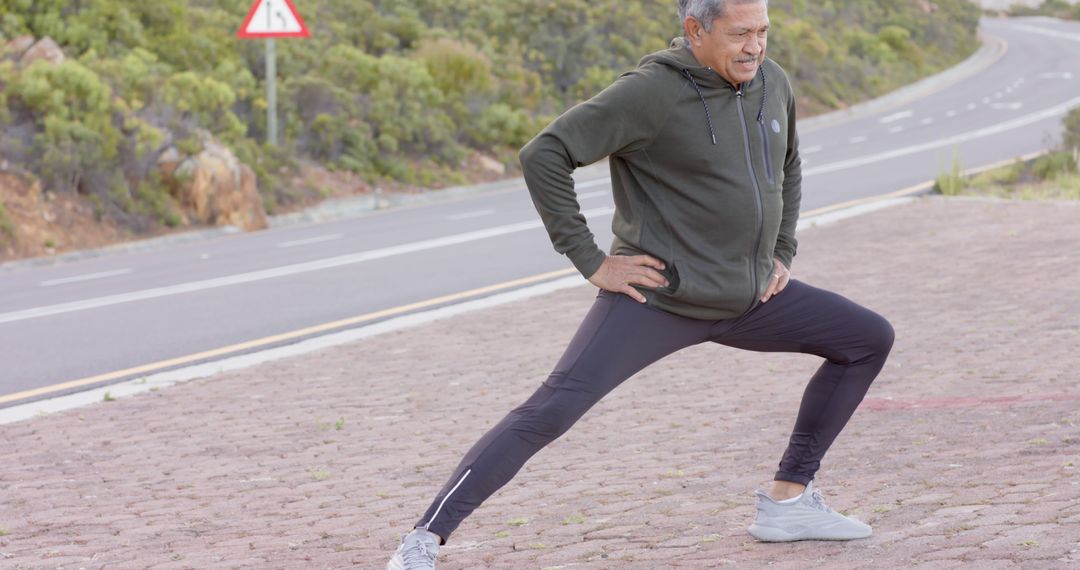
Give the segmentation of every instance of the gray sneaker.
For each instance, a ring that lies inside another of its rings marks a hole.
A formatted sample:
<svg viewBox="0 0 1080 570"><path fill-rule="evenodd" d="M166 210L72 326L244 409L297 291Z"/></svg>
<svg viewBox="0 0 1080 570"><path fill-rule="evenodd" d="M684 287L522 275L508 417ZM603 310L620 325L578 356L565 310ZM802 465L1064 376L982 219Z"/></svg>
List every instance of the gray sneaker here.
<svg viewBox="0 0 1080 570"><path fill-rule="evenodd" d="M869 537L872 533L872 527L858 520L843 515L826 506L820 492L813 488L812 481L796 501L789 504L782 504L775 501L763 490L756 490L758 498L756 519L753 524L747 529L749 534L758 540L770 542L782 542L806 540L849 540Z"/></svg>
<svg viewBox="0 0 1080 570"><path fill-rule="evenodd" d="M415 529L403 537L401 544L386 566L386 570L434 570L436 557L440 549L438 536L423 529Z"/></svg>

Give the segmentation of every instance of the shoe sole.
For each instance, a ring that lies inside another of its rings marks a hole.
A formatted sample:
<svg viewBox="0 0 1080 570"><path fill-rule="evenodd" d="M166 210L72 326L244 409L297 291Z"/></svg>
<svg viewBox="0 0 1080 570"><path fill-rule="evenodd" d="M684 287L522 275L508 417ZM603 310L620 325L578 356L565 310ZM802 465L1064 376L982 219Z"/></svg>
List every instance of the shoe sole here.
<svg viewBox="0 0 1080 570"><path fill-rule="evenodd" d="M398 561L396 556L389 561L386 567L386 570L405 570L403 563Z"/></svg>
<svg viewBox="0 0 1080 570"><path fill-rule="evenodd" d="M754 524L749 527L747 531L753 538L765 542L789 542L811 540L846 541L867 538L871 536L872 532L863 535L855 536L834 537L793 534L778 528L773 527L761 526Z"/></svg>

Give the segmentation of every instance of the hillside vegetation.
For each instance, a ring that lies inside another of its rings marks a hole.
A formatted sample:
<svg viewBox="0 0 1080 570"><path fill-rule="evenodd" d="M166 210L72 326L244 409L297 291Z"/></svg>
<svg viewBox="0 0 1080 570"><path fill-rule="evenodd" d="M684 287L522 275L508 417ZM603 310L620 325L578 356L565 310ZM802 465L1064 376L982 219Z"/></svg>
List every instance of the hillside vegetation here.
<svg viewBox="0 0 1080 570"><path fill-rule="evenodd" d="M147 232L188 222L157 164L162 154L193 156L212 136L254 169L263 203L269 212L286 210L320 190L296 179L300 164L313 164L375 184L393 182L428 187L466 182L462 167L467 158L481 152L514 169L515 151L558 113L597 92L648 52L664 48L679 31L672 0L296 0L313 37L278 41L279 106L282 141L278 149L265 146L266 112L263 41L237 40L235 33L251 4L242 0L0 0L0 161L39 182L46 193L69 193L93 204L96 218ZM769 54L790 71L806 114L845 106L881 94L959 62L975 50L978 8L967 0L772 0ZM44 61L20 66L9 42L21 36L55 39L67 60L58 65ZM0 219L0 241L13 236Z"/></svg>

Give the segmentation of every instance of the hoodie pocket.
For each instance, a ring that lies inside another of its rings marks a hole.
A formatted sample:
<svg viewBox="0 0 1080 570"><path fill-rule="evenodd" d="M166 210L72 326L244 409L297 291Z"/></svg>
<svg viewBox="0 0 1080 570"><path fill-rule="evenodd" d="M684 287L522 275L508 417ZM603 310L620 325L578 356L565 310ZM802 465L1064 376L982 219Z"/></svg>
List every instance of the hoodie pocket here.
<svg viewBox="0 0 1080 570"><path fill-rule="evenodd" d="M770 136L764 118L757 120L762 139L763 153L767 180L770 185L775 185L775 176L770 146Z"/></svg>
<svg viewBox="0 0 1080 570"><path fill-rule="evenodd" d="M670 292L662 291L671 298L686 304L715 309L724 309L739 313L744 309L747 285L742 284L747 280L743 270L733 271L718 266L712 267L710 271L704 272L697 270L693 264L680 260L675 260L673 264L676 277L670 280Z"/></svg>

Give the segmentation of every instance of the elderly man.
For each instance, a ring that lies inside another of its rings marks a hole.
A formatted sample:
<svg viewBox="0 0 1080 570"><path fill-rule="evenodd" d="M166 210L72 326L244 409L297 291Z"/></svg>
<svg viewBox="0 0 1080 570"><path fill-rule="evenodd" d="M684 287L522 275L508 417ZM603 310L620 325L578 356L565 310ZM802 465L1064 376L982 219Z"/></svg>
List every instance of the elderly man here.
<svg viewBox="0 0 1080 570"><path fill-rule="evenodd" d="M893 342L893 329L884 318L842 297L790 278L790 269L797 245L795 231L802 191L793 93L784 71L765 56L769 23L766 0L679 0L678 10L685 34L668 49L648 56L597 96L560 116L520 152L528 189L554 245L600 292L563 356L536 392L495 426L469 450L413 531L405 536L388 569L433 569L437 551L461 521L514 476L531 456L569 429L591 406L633 374L671 353L706 341L749 350L810 353L825 359L806 387L794 428L769 490L757 490L757 514L747 532L761 541L846 540L870 536L870 526L829 509L812 483L823 456L856 409L887 358ZM609 157L615 206L611 254L600 251L580 212L571 175L575 168Z"/></svg>

